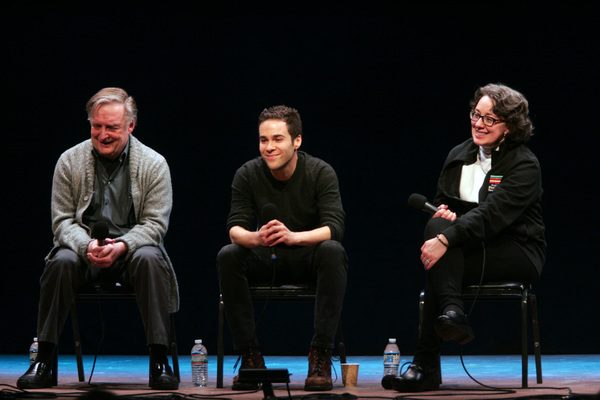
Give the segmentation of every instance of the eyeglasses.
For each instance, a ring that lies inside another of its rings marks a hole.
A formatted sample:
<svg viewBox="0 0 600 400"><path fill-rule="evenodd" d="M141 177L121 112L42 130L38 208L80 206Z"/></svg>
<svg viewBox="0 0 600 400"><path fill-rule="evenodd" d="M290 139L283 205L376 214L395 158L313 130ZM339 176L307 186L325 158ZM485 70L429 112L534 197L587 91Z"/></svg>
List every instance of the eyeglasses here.
<svg viewBox="0 0 600 400"><path fill-rule="evenodd" d="M493 126L494 124L505 121L501 120L488 116L483 116L475 111L471 111L470 113L470 117L471 121L476 122L481 118L483 122L483 124L489 127Z"/></svg>

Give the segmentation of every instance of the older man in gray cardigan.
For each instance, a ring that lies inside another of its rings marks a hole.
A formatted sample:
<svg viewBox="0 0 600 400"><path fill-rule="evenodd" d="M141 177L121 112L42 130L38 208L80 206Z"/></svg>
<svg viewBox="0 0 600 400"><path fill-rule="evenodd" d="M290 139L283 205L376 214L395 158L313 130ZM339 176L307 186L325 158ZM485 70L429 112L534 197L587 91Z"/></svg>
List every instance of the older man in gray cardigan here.
<svg viewBox="0 0 600 400"><path fill-rule="evenodd" d="M164 158L131 135L136 123L137 109L134 100L124 90L117 88L104 88L92 97L86 105L91 126L91 138L73 147L62 154L55 168L52 191L52 227L54 234L54 247L46 258L46 267L40 281L41 286L38 322L39 351L37 360L16 383L21 388L41 388L51 386L51 361L76 290L93 281L121 282L133 287L144 325L148 344L154 363L151 368L150 386L154 389L177 390L179 383L168 363L169 314L179 309L178 287L174 270L163 245L172 206L172 192L169 168ZM94 227L102 225L109 227L105 237L92 238Z"/></svg>

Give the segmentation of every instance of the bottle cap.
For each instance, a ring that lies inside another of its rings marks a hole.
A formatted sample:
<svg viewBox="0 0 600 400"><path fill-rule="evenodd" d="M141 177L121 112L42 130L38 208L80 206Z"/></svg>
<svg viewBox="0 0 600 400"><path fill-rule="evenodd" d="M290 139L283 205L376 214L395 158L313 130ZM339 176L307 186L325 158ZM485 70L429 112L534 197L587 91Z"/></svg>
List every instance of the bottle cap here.
<svg viewBox="0 0 600 400"><path fill-rule="evenodd" d="M197 344L202 344L202 339L196 339L195 342Z"/></svg>
<svg viewBox="0 0 600 400"><path fill-rule="evenodd" d="M36 338L35 336L33 339L34 342L37 342L38 340L37 336Z"/></svg>
<svg viewBox="0 0 600 400"><path fill-rule="evenodd" d="M389 343L396 343L396 339L394 338L389 338Z"/></svg>

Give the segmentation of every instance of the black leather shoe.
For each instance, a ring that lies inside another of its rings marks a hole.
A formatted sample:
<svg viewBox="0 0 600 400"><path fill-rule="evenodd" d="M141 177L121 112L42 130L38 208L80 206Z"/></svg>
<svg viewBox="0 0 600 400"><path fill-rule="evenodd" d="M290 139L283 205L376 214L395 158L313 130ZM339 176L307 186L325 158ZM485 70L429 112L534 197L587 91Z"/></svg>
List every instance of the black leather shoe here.
<svg viewBox="0 0 600 400"><path fill-rule="evenodd" d="M411 364L407 371L400 376L393 379L391 383L394 390L401 392L418 392L438 390L441 383L441 372L439 367L426 372L422 367L416 364Z"/></svg>
<svg viewBox="0 0 600 400"><path fill-rule="evenodd" d="M152 367L150 381L150 385L151 389L156 390L177 390L179 386L179 382L168 363L154 363Z"/></svg>
<svg viewBox="0 0 600 400"><path fill-rule="evenodd" d="M460 314L455 311L447 311L438 317L435 323L435 330L439 337L444 341L455 341L462 345L467 343L474 339L474 334L466 316L460 312Z"/></svg>
<svg viewBox="0 0 600 400"><path fill-rule="evenodd" d="M47 363L41 362L36 362L29 367L29 369L17 380L17 387L21 389L35 389L48 388L52 386L51 365Z"/></svg>
<svg viewBox="0 0 600 400"><path fill-rule="evenodd" d="M388 390L392 389L392 384L395 379L397 379L397 376L395 375L385 375L382 379L381 384L384 389Z"/></svg>

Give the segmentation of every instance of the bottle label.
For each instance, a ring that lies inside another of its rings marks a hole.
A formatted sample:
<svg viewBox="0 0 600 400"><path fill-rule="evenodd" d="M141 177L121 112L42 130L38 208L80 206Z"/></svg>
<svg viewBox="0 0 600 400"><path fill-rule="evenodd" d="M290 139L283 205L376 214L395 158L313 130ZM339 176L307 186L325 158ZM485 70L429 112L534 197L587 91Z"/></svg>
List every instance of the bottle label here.
<svg viewBox="0 0 600 400"><path fill-rule="evenodd" d="M384 364L399 364L400 360L400 355L397 353L391 353L387 354L384 354L383 359Z"/></svg>
<svg viewBox="0 0 600 400"><path fill-rule="evenodd" d="M207 355L203 355L197 354L199 355L192 355L191 358L192 363L207 363L208 359Z"/></svg>

